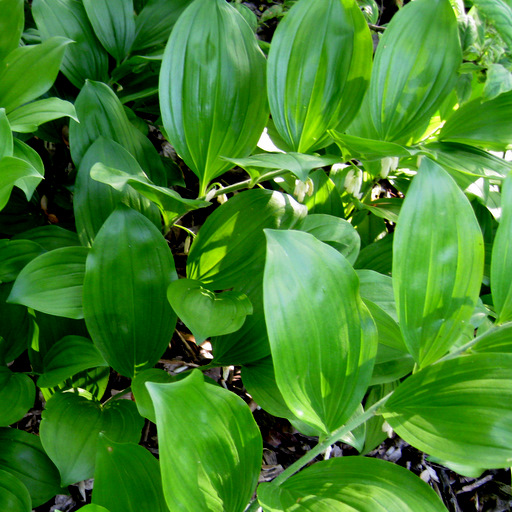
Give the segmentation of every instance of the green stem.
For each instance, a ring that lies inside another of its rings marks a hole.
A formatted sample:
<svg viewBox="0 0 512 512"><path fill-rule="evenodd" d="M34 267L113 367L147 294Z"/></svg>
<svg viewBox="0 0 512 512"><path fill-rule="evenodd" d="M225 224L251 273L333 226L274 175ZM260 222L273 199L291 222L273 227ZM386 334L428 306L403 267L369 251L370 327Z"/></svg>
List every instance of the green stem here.
<svg viewBox="0 0 512 512"><path fill-rule="evenodd" d="M259 503L257 499L255 499L245 511L246 512L256 512L260 506Z"/></svg>

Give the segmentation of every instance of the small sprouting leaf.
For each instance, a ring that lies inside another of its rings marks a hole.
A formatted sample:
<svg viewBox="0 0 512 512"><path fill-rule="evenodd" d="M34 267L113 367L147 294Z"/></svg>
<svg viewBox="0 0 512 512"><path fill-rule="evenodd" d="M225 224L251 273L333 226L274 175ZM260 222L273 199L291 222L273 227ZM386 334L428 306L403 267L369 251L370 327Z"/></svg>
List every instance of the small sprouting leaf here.
<svg viewBox="0 0 512 512"><path fill-rule="evenodd" d="M0 509L5 511L14 512L31 512L32 508L32 501L28 490L24 484L17 478L7 471L0 469Z"/></svg>
<svg viewBox="0 0 512 512"><path fill-rule="evenodd" d="M206 339L212 336L219 336L237 331L243 324L247 315L252 314L253 310L250 300L242 293L234 291L227 291L217 294L203 287L199 281L188 279L181 279L170 283L167 293L168 299L172 307L179 317L191 331L197 343L201 343Z"/></svg>
<svg viewBox="0 0 512 512"><path fill-rule="evenodd" d="M26 374L12 372L8 367L0 366L0 426L8 426L22 419L27 412L34 406L35 396L35 389L34 382Z"/></svg>
<svg viewBox="0 0 512 512"><path fill-rule="evenodd" d="M249 408L239 397L224 388L208 385L199 370L194 370L191 375L180 381L168 384L146 383L155 407L160 453L160 460L164 493L169 509L193 512L206 510L214 512L243 512L256 488L262 458L262 442L261 435Z"/></svg>

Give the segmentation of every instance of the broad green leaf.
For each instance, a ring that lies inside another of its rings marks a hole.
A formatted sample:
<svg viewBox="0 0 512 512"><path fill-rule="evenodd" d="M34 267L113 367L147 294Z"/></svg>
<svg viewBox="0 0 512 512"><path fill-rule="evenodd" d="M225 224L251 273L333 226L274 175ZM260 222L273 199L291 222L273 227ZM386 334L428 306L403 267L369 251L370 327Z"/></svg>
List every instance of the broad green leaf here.
<svg viewBox="0 0 512 512"><path fill-rule="evenodd" d="M256 488L262 457L262 441L260 432L248 407L239 397L224 388L207 385L200 371L195 369L190 376L178 382L167 384L146 383L155 407L160 451L160 461L164 493L169 510L229 512L243 512Z"/></svg>
<svg viewBox="0 0 512 512"><path fill-rule="evenodd" d="M19 233L12 237L12 240L28 240L36 243L41 246L44 250L49 251L59 248L74 246L79 246L80 244L77 236L74 232L67 230L55 225L47 225L34 228L30 230Z"/></svg>
<svg viewBox="0 0 512 512"><path fill-rule="evenodd" d="M45 313L75 319L79 319L84 317L82 305L82 292L85 269L85 264L89 249L82 247L65 247L42 254L27 264L17 277L8 300L11 303L24 305Z"/></svg>
<svg viewBox="0 0 512 512"><path fill-rule="evenodd" d="M111 88L103 83L88 80L78 96L75 105L80 124L70 121L70 139L71 155L75 164L79 167L87 150L98 138L103 137L110 139L124 147L137 161L145 173L157 184L165 183L165 171L160 158L156 150L149 140L130 122L123 106Z"/></svg>
<svg viewBox="0 0 512 512"><path fill-rule="evenodd" d="M81 512L112 512L107 509L106 508L96 504L88 504L83 507L79 509L83 511Z"/></svg>
<svg viewBox="0 0 512 512"><path fill-rule="evenodd" d="M310 197L307 193L303 202L307 207L310 214L325 214L340 217L344 217L344 210L340 195L334 184L324 171L319 169L309 174L313 184L313 192Z"/></svg>
<svg viewBox="0 0 512 512"><path fill-rule="evenodd" d="M5 511L14 512L32 512L32 501L28 490L24 484L17 478L7 471L0 469L0 509Z"/></svg>
<svg viewBox="0 0 512 512"><path fill-rule="evenodd" d="M113 140L99 137L88 149L81 161L75 183L73 206L75 214L77 232L83 246L90 246L99 230L118 204L123 203L146 216L157 228L161 229L161 217L156 207L132 189L123 184L116 189L92 179L93 168L100 162L106 165L113 165L124 170L128 177L138 176L145 177L144 173L137 161L127 150Z"/></svg>
<svg viewBox="0 0 512 512"><path fill-rule="evenodd" d="M4 108L0 108L0 136L2 141L2 145L0 147L0 160L5 156L13 157L13 139L12 130Z"/></svg>
<svg viewBox="0 0 512 512"><path fill-rule="evenodd" d="M0 365L0 426L8 426L15 423L23 418L26 413L34 406L35 396L35 387L33 382L26 374L13 372L6 367Z"/></svg>
<svg viewBox="0 0 512 512"><path fill-rule="evenodd" d="M200 282L192 279L180 279L171 283L168 288L167 297L173 309L186 326L190 329L198 344L212 336L219 336L237 331L243 324L247 315L251 315L253 311L252 304L245 294L235 291L227 291L217 294L203 287Z"/></svg>
<svg viewBox="0 0 512 512"><path fill-rule="evenodd" d="M484 251L482 234L470 203L449 175L438 165L425 157L410 186L400 213L393 244L393 283L400 327L408 350L421 367L431 364L445 354L455 342L472 315L478 298L483 275Z"/></svg>
<svg viewBox="0 0 512 512"><path fill-rule="evenodd" d="M502 210L500 223L496 233L493 245L490 277L493 302L497 315L497 323L503 323L512 320L512 207L512 172L503 183L501 202L501 206Z"/></svg>
<svg viewBox="0 0 512 512"><path fill-rule="evenodd" d="M167 44L160 73L159 94L163 125L171 143L187 164L200 179L200 196L205 196L208 183L233 165L220 157L236 158L248 156L255 147L268 119L267 101L265 86L266 61L258 46L255 35L238 11L223 0L194 0L178 19Z"/></svg>
<svg viewBox="0 0 512 512"><path fill-rule="evenodd" d="M412 512L448 512L441 501L429 486L411 472L395 464L378 459L349 456L318 462L290 478L279 486L268 483L261 484L258 489L258 500L266 512L387 512L391 511Z"/></svg>
<svg viewBox="0 0 512 512"><path fill-rule="evenodd" d="M108 167L101 163L97 163L90 169L90 175L93 180L109 185L116 190L127 190L133 189L146 198L156 204L160 210L164 218L165 226L171 226L174 221L179 217L190 211L211 205L211 202L195 199L189 199L183 198L175 190L155 185L142 174L136 175L131 175L117 168L119 164L115 162L115 167Z"/></svg>
<svg viewBox="0 0 512 512"><path fill-rule="evenodd" d="M27 240L10 240L4 245L0 245L0 283L2 283L14 281L24 266L38 256L46 252L38 243Z"/></svg>
<svg viewBox="0 0 512 512"><path fill-rule="evenodd" d="M360 293L363 300L370 301L376 305L389 315L393 320L398 321L396 306L393 288L393 282L391 277L372 270L362 269L357 271L360 284ZM405 345L400 346L405 349Z"/></svg>
<svg viewBox="0 0 512 512"><path fill-rule="evenodd" d="M427 461L442 465L460 475L476 479L480 477L487 469L468 465L455 463L431 456L427 456Z"/></svg>
<svg viewBox="0 0 512 512"><path fill-rule="evenodd" d="M304 153L312 148L326 146L330 140L326 133L328 129L345 130L358 111L370 78L372 53L372 42L370 32L359 8L353 0L300 0L290 10L277 27L269 52L267 87L272 118L280 135L293 150Z"/></svg>
<svg viewBox="0 0 512 512"><path fill-rule="evenodd" d="M405 380L385 404L382 414L397 434L414 447L431 455L456 463L478 467L493 468L509 468L512 458L512 413L508 405L512 397L512 354L486 354L482 353L448 360L425 368Z"/></svg>
<svg viewBox="0 0 512 512"><path fill-rule="evenodd" d="M267 254L264 277L264 299L265 319L275 368L276 382L288 407L300 420L325 433L331 432L342 425L352 414L361 401L370 381L377 345L377 334L375 326L359 295L359 285L357 275L346 259L334 249L319 241L310 234L294 231L266 230L267 242ZM282 297L293 297L293 301L285 301ZM329 322L325 322L325 315L329 315ZM343 403L338 399L343 395Z"/></svg>
<svg viewBox="0 0 512 512"><path fill-rule="evenodd" d="M19 45L24 26L24 0L0 0L0 11L2 15L0 18L0 62L12 51L16 49Z"/></svg>
<svg viewBox="0 0 512 512"><path fill-rule="evenodd" d="M32 506L37 507L45 503L56 495L61 493L59 471L42 448L39 436L12 428L0 428L0 469L7 471L20 480L29 491L32 501Z"/></svg>
<svg viewBox="0 0 512 512"><path fill-rule="evenodd" d="M12 141L14 142L13 148L13 152L12 156L24 160L33 166L37 171L40 175L44 176L45 171L43 162L39 154L32 148L27 144L16 138ZM30 187L30 177L28 182L25 186L32 194L38 184L32 184Z"/></svg>
<svg viewBox="0 0 512 512"><path fill-rule="evenodd" d="M464 104L448 119L438 135L438 139L442 141L448 141L480 146L489 150L504 151L512 146L512 91L502 94L491 100L485 101L479 98Z"/></svg>
<svg viewBox="0 0 512 512"><path fill-rule="evenodd" d="M295 229L306 232L311 234L321 241L332 247L342 254L352 265L356 260L359 252L360 244L360 240L359 236L351 224L345 220L331 215L319 214L311 214L306 217L303 220Z"/></svg>
<svg viewBox="0 0 512 512"><path fill-rule="evenodd" d="M9 121L13 131L24 133L31 133L37 130L37 127L44 123L66 116L78 121L73 103L57 98L47 98L29 103L17 108L9 114Z"/></svg>
<svg viewBox="0 0 512 512"><path fill-rule="evenodd" d="M83 295L84 315L88 330L94 342L110 366L123 375L132 377L138 372L155 364L164 352L171 338L175 326L176 318L167 300L167 289L170 283L177 278L172 255L166 242L156 227L141 214L121 204L109 217L97 235L87 259Z"/></svg>
<svg viewBox="0 0 512 512"><path fill-rule="evenodd" d="M131 443L114 443L104 435L100 433L99 438L94 478L94 485L92 501L107 508L111 512L137 512L144 510L155 512L168 512L163 493L159 462L148 450L141 446Z"/></svg>
<svg viewBox="0 0 512 512"><path fill-rule="evenodd" d="M512 28L510 22L512 18L512 5L509 0L473 0L473 5L491 22L510 49L512 49Z"/></svg>
<svg viewBox="0 0 512 512"><path fill-rule="evenodd" d="M411 136L426 125L454 87L457 79L457 72L462 60L456 17L449 0L417 0L408 4L394 16L382 37L377 48L369 87L358 118L350 129L350 134L367 138L406 144Z"/></svg>
<svg viewBox="0 0 512 512"><path fill-rule="evenodd" d="M507 92L512 90L512 73L509 71L501 64L494 63L489 66L487 72L485 85L483 93L483 100L491 100L503 93ZM512 19L512 7L510 10L511 15L509 19ZM511 43L512 41L512 30L511 32Z"/></svg>
<svg viewBox="0 0 512 512"><path fill-rule="evenodd" d="M392 251L393 239L393 234L391 233L376 241L362 248L356 261L353 268L360 269L369 269L384 274L391 274L392 268L392 261L393 255Z"/></svg>
<svg viewBox="0 0 512 512"><path fill-rule="evenodd" d="M46 92L54 83L66 48L72 41L63 37L52 37L40 44L20 47L12 51L0 64L0 106L6 109L7 113L24 104L37 98Z"/></svg>
<svg viewBox="0 0 512 512"><path fill-rule="evenodd" d="M340 157L336 156L317 156L291 152L286 153L268 153L253 155L246 158L227 158L225 159L246 170L253 180L258 179L262 174L261 169L276 170L280 169L291 172L302 181L306 181L311 170L322 167L329 166L335 163L339 162Z"/></svg>
<svg viewBox="0 0 512 512"><path fill-rule="evenodd" d="M105 49L119 62L127 56L135 37L135 20L133 6L133 0L83 0L84 7L96 35Z"/></svg>
<svg viewBox="0 0 512 512"><path fill-rule="evenodd" d="M149 0L136 18L136 36L131 50L138 51L162 44L166 42L176 21L184 10L193 0L174 0L170 2L167 0Z"/></svg>
<svg viewBox="0 0 512 512"><path fill-rule="evenodd" d="M489 352L508 353L512 353L512 323L511 322L501 325L495 326L481 335L476 339L476 343L472 346L471 350L477 352Z"/></svg>
<svg viewBox="0 0 512 512"><path fill-rule="evenodd" d="M107 402L104 406L73 393L57 393L47 401L40 426L40 437L45 451L59 469L63 486L69 485L88 478L92 478L94 474L95 462L99 433L104 432L106 436L118 442L138 443L143 425L143 420L138 413L135 404L128 400L115 400Z"/></svg>
<svg viewBox="0 0 512 512"><path fill-rule="evenodd" d="M0 211L4 208L8 202L14 185L23 190L29 201L34 190L44 177L28 162L19 158L8 156L4 156L0 161L0 174L2 177L2 181L0 184Z"/></svg>
<svg viewBox="0 0 512 512"><path fill-rule="evenodd" d="M87 16L83 3L79 0L34 0L32 6L32 13L43 40L56 35L63 36L75 42L68 50L62 61L61 70L74 86L81 89L87 79L101 81L106 81L108 76L108 54L103 48L96 36Z"/></svg>
<svg viewBox="0 0 512 512"><path fill-rule="evenodd" d="M90 340L80 336L70 335L63 338L53 345L49 351L44 356L44 373L38 378L37 385L40 387L51 387L56 386L67 379L84 370L97 367L107 366L107 364L101 355L98 350Z"/></svg>

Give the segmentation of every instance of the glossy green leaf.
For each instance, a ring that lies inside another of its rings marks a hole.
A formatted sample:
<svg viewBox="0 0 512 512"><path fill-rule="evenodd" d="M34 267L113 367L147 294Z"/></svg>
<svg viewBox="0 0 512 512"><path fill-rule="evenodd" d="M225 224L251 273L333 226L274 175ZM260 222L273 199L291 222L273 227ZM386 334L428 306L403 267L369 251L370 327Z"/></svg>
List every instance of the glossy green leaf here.
<svg viewBox="0 0 512 512"><path fill-rule="evenodd" d="M159 462L148 450L136 444L128 443L114 443L104 435L100 434L99 439L94 479L94 485L92 501L107 508L111 512L137 512L143 510L158 512L169 512L163 494Z"/></svg>
<svg viewBox="0 0 512 512"><path fill-rule="evenodd" d="M344 131L358 111L370 77L372 53L372 42L370 32L359 8L353 0L301 0L293 6L277 27L269 52L267 87L272 118L280 135L293 150L304 153L312 148L327 145L329 138L325 136L328 129L337 129Z"/></svg>
<svg viewBox="0 0 512 512"><path fill-rule="evenodd" d="M391 511L412 512L446 512L447 510L437 495L426 483L406 469L386 461L372 458L354 457L342 457L319 462L292 477L279 486L268 483L261 484L258 490L258 500L266 512L387 512Z"/></svg>
<svg viewBox="0 0 512 512"><path fill-rule="evenodd" d="M0 469L0 509L11 512L32 512L32 501L28 490L24 484L17 478L7 471Z"/></svg>
<svg viewBox="0 0 512 512"><path fill-rule="evenodd" d="M138 413L134 403L127 400L116 400L108 402L104 406L73 393L57 393L47 401L40 426L40 437L45 451L59 469L63 486L72 484L85 479L93 477L99 432L104 432L106 436L118 442L138 443L143 425L143 420Z"/></svg>
<svg viewBox="0 0 512 512"><path fill-rule="evenodd" d="M13 141L13 152L12 156L24 160L33 166L37 171L40 175L44 175L45 171L43 162L39 154L32 148L27 144L16 138ZM31 195L35 189L38 183L30 185L30 177L26 186L27 190L31 190Z"/></svg>
<svg viewBox="0 0 512 512"><path fill-rule="evenodd" d="M74 189L73 206L75 214L77 233L83 245L90 246L99 230L118 204L123 203L146 216L157 228L161 229L161 218L157 208L147 199L123 184L115 189L93 179L93 169L99 161L107 165L113 165L125 171L128 177L137 176L145 176L136 159L124 148L119 144L110 139L99 137L88 149L80 163Z"/></svg>
<svg viewBox="0 0 512 512"><path fill-rule="evenodd" d="M32 501L32 506L37 507L45 503L56 495L61 493L59 471L42 448L40 438L36 435L12 428L0 428L0 469L7 471L20 480L29 491Z"/></svg>
<svg viewBox="0 0 512 512"><path fill-rule="evenodd" d="M489 352L508 353L512 353L512 322L510 322L505 324L493 327L481 335L476 339L476 343L472 346L471 350L477 352Z"/></svg>
<svg viewBox="0 0 512 512"><path fill-rule="evenodd" d="M463 105L448 119L438 135L439 140L477 145L490 150L503 151L512 146L512 91L500 95L493 99L485 102L478 98Z"/></svg>
<svg viewBox="0 0 512 512"><path fill-rule="evenodd" d="M191 331L197 343L201 343L206 339L212 336L219 336L237 331L243 324L247 315L251 315L253 311L252 304L245 294L234 291L227 291L217 294L203 287L199 281L188 279L181 279L170 283L167 293L168 299L173 309L179 317Z"/></svg>
<svg viewBox="0 0 512 512"><path fill-rule="evenodd" d="M194 0L174 0L170 2L167 0L149 0L136 18L136 37L131 50L139 51L159 45L164 44L168 39L175 22L184 10Z"/></svg>
<svg viewBox="0 0 512 512"><path fill-rule="evenodd" d="M512 28L510 22L512 18L512 4L507 0L473 0L473 5L491 22L510 49L512 49Z"/></svg>
<svg viewBox="0 0 512 512"><path fill-rule="evenodd" d="M44 39L57 35L65 37L75 42L67 51L62 62L61 70L74 86L81 89L86 79L102 81L106 81L108 76L108 54L103 48L96 36L87 16L83 3L78 0L34 0L32 6L32 13L38 29Z"/></svg>
<svg viewBox="0 0 512 512"><path fill-rule="evenodd" d="M20 47L12 51L0 64L0 106L6 109L7 113L24 104L37 98L46 92L54 83L67 46L72 42L68 39L63 37L52 37L40 44Z"/></svg>
<svg viewBox="0 0 512 512"><path fill-rule="evenodd" d="M9 114L9 120L13 131L24 133L30 133L36 131L37 127L44 123L66 116L78 121L73 103L56 98L47 98L29 103L19 107Z"/></svg>
<svg viewBox="0 0 512 512"><path fill-rule="evenodd" d="M85 269L85 264L89 249L82 247L65 247L42 254L26 265L17 277L8 301L15 304L21 304L49 314L70 318L79 319L84 317L82 305L82 292Z"/></svg>
<svg viewBox="0 0 512 512"><path fill-rule="evenodd" d="M264 299L265 319L275 368L276 382L288 407L300 420L325 433L331 432L342 425L351 415L362 400L370 381L377 344L377 332L372 319L360 298L358 278L350 264L340 253L308 234L296 231L266 230L267 244L267 254L264 277ZM329 314L329 322L325 322L325 314Z"/></svg>
<svg viewBox="0 0 512 512"><path fill-rule="evenodd" d="M478 467L493 468L508 468L512 459L512 413L508 405L512 396L512 354L479 354L447 360L428 367L414 374L403 382L387 402L383 411L384 418L405 441L422 451L451 462Z"/></svg>
<svg viewBox="0 0 512 512"><path fill-rule="evenodd" d="M81 512L112 512L107 509L106 508L96 504L88 504L83 507L79 509L83 511Z"/></svg>
<svg viewBox="0 0 512 512"><path fill-rule="evenodd" d="M172 336L176 321L176 316L168 303L166 294L169 284L177 278L172 255L165 240L155 226L141 214L121 204L107 220L97 235L87 260L83 294L84 314L88 330L94 342L110 366L123 375L133 377L137 372L154 365L162 355Z"/></svg>
<svg viewBox="0 0 512 512"><path fill-rule="evenodd" d="M501 199L501 217L493 245L490 277L493 302L497 315L497 322L502 323L512 320L512 172L503 183Z"/></svg>
<svg viewBox="0 0 512 512"><path fill-rule="evenodd" d="M119 62L127 56L135 37L135 20L133 6L133 0L83 0L84 7L96 35L105 49Z"/></svg>
<svg viewBox="0 0 512 512"><path fill-rule="evenodd" d="M246 158L227 158L225 159L246 170L253 180L260 177L262 173L260 169L276 170L280 169L292 172L295 176L303 181L306 181L311 170L322 167L329 166L335 163L339 162L340 157L334 156L317 156L291 152L285 153L267 153L250 156Z"/></svg>
<svg viewBox="0 0 512 512"><path fill-rule="evenodd" d="M56 386L67 379L80 372L88 369L103 366L107 367L107 364L95 346L89 339L79 336L70 335L63 338L53 345L49 351L44 356L44 373L38 378L37 385L40 387L51 387Z"/></svg>
<svg viewBox="0 0 512 512"><path fill-rule="evenodd" d="M28 201L31 198L33 191L43 178L43 176L29 163L19 158L8 156L4 156L0 161L0 174L2 177L2 181L0 185L0 211L4 208L8 202L14 185L24 191Z"/></svg>
<svg viewBox="0 0 512 512"><path fill-rule="evenodd" d="M38 256L46 252L38 243L27 240L11 240L4 245L0 245L0 283L2 283L14 281L24 266Z"/></svg>
<svg viewBox="0 0 512 512"><path fill-rule="evenodd" d="M41 246L44 250L49 251L59 248L73 246L79 246L80 244L76 233L62 228L55 225L47 225L34 228L15 235L11 240L28 240L36 243Z"/></svg>
<svg viewBox="0 0 512 512"><path fill-rule="evenodd" d="M171 143L187 164L200 179L200 196L204 196L209 182L230 168L232 164L222 159L222 156L233 158L248 156L255 147L268 119L267 101L265 87L266 61L258 46L254 33L237 10L223 0L195 0L181 15L174 28L167 44L160 73L159 94L163 125Z"/></svg>
<svg viewBox="0 0 512 512"><path fill-rule="evenodd" d="M15 423L23 418L30 408L34 407L35 395L35 387L33 381L26 375L22 373L14 373L6 367L0 366L0 426L8 426Z"/></svg>
<svg viewBox="0 0 512 512"><path fill-rule="evenodd" d="M71 155L75 164L79 167L87 150L98 138L103 137L110 139L124 147L137 161L145 173L157 184L165 183L165 171L160 158L156 150L149 140L130 122L123 106L111 88L103 83L88 80L78 96L75 105L78 117L82 121L78 123L71 121L70 126L70 141Z"/></svg>
<svg viewBox="0 0 512 512"><path fill-rule="evenodd" d="M408 4L394 16L380 41L376 52L369 89L362 106L359 117L350 129L350 134L367 138L400 143L406 143L411 136L425 125L437 110L454 87L457 79L457 72L462 60L456 17L449 0L417 0Z"/></svg>
<svg viewBox="0 0 512 512"><path fill-rule="evenodd" d="M391 277L372 270L365 269L357 270L357 274L359 279L361 297L366 301L370 301L380 308L396 321L398 320L395 300L393 288L393 282ZM405 344L401 347L405 349Z"/></svg>
<svg viewBox="0 0 512 512"><path fill-rule="evenodd" d="M5 156L13 157L13 139L12 130L4 108L0 108L0 137L3 142L0 148L0 160Z"/></svg>
<svg viewBox="0 0 512 512"><path fill-rule="evenodd" d="M160 450L160 460L164 493L170 511L179 510L194 512L199 510L243 512L257 485L262 455L262 442L261 435L248 406L237 396L224 388L207 385L200 371L195 369L191 375L180 381L169 384L148 383L147 387L155 406Z"/></svg>
<svg viewBox="0 0 512 512"><path fill-rule="evenodd" d="M343 204L341 200L340 195L334 184L324 171L319 169L310 173L310 178L313 183L313 192L310 197L307 193L303 202L307 207L310 214L325 214L343 218L344 214Z"/></svg>
<svg viewBox="0 0 512 512"><path fill-rule="evenodd" d="M393 244L393 281L399 322L406 345L417 363L422 367L434 362L446 353L455 342L472 315L478 298L483 275L484 253L482 234L470 203L446 171L429 159L424 158L410 187L400 213Z"/></svg>
<svg viewBox="0 0 512 512"><path fill-rule="evenodd" d="M295 229L306 232L311 234L321 241L332 247L342 254L352 265L356 260L359 252L360 244L360 238L353 226L346 220L331 215L317 214L311 214L306 217L303 220Z"/></svg>
<svg viewBox="0 0 512 512"><path fill-rule="evenodd" d="M16 49L19 45L24 26L24 0L0 0L0 12L2 12L2 16L0 18L0 61L4 59L10 52Z"/></svg>
<svg viewBox="0 0 512 512"><path fill-rule="evenodd" d="M116 163L116 168L107 166L101 163L97 163L91 168L90 175L92 179L105 184L110 185L113 189L122 191L130 188L134 190L157 205L163 215L166 226L170 226L179 217L190 211L211 205L211 202L195 199L187 199L182 197L175 190L155 185L143 175L131 175L117 168L120 164Z"/></svg>

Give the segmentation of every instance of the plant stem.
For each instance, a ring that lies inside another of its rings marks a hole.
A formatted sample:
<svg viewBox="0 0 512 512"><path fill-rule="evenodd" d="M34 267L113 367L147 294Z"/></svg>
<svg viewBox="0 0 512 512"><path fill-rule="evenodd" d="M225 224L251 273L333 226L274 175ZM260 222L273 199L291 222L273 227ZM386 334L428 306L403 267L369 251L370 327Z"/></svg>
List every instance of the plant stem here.
<svg viewBox="0 0 512 512"><path fill-rule="evenodd" d="M252 188L262 182L267 181L276 177L279 177L290 171L279 169L281 170L272 171L261 175L255 180L250 179L224 187L219 189L213 194L212 199L221 195L230 193L247 188Z"/></svg>

